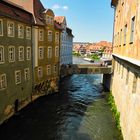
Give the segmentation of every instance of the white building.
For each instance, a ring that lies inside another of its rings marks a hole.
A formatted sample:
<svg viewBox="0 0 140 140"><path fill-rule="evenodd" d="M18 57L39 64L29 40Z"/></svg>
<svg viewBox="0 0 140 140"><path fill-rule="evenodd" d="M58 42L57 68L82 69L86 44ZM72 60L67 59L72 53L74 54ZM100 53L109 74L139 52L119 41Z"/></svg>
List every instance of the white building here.
<svg viewBox="0 0 140 140"><path fill-rule="evenodd" d="M73 42L73 38L72 31L69 27L68 29L66 19L64 16L57 16L56 18L55 16L55 21L58 23L62 26L63 30L61 34L61 39L60 54L60 65L65 64L72 64L72 54Z"/></svg>

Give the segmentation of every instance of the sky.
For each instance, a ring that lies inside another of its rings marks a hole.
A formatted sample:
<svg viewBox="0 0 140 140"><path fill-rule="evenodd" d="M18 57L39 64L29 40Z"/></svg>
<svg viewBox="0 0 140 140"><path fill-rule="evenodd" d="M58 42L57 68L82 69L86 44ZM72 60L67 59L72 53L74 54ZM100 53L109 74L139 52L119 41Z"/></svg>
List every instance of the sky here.
<svg viewBox="0 0 140 140"><path fill-rule="evenodd" d="M107 41L112 41L113 29L113 24L114 12L113 8L110 7L111 0L41 0L45 8L52 8L56 16L65 16L67 21L67 26L72 29L74 37L74 42L97 42L102 40Z"/></svg>

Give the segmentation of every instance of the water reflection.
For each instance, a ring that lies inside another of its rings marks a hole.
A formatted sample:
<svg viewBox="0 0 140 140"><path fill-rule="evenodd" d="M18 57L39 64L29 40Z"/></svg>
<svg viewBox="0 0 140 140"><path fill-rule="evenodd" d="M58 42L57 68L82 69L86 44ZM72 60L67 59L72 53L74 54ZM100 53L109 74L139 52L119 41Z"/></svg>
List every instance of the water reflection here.
<svg viewBox="0 0 140 140"><path fill-rule="evenodd" d="M4 140L30 140L28 139L37 140L122 140L119 138L119 134L115 126L114 120L112 119L112 115L110 109L105 100L101 94L103 90L101 83L101 75L73 75L72 77L66 78L63 81L60 86L60 93L43 97L36 101L31 105L27 107L21 111L19 116L16 116L12 118L5 124L0 127L0 137Z"/></svg>

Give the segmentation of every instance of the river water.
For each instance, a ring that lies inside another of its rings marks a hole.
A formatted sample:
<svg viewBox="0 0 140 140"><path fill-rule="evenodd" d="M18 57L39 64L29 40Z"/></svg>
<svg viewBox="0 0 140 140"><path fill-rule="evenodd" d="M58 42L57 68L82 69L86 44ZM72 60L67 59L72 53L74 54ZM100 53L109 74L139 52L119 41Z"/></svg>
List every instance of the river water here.
<svg viewBox="0 0 140 140"><path fill-rule="evenodd" d="M101 82L102 75L75 75L65 78L60 84L60 92L56 94L45 96L47 97L42 97L22 110L20 112L18 116L15 116L10 119L4 124L0 128L0 139L3 140L122 140L118 131L115 125L115 122L111 113L110 108L105 99L103 95L103 88ZM79 62L83 60L78 59Z"/></svg>

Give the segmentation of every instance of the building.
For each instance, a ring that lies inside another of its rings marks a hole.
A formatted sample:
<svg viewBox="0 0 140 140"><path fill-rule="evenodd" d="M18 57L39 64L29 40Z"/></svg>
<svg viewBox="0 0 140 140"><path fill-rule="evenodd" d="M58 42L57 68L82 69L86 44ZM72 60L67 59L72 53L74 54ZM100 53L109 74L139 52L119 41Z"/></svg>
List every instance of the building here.
<svg viewBox="0 0 140 140"><path fill-rule="evenodd" d="M113 7L115 12L114 17L114 31L113 48L114 68L112 86L112 91L118 111L120 112L120 122L124 139L125 140L139 140L140 138L140 27L140 1L138 0L112 0L111 2L111 6Z"/></svg>
<svg viewBox="0 0 140 140"><path fill-rule="evenodd" d="M1 123L6 119L8 118L31 101L32 91L32 36L32 31L31 29L33 22L32 14L19 7L16 5L11 5L11 3L3 1L0 1L0 101L0 123Z"/></svg>
<svg viewBox="0 0 140 140"><path fill-rule="evenodd" d="M33 71L34 75L33 77L34 85L34 89L32 99L36 98L42 94L47 94L58 90L59 72L59 61L60 53L59 55L60 39L61 31L62 29L60 25L54 21L55 14L54 13L51 9L46 9L39 0L28 0L28 3L27 1L9 0L11 2L21 7L32 14L34 18L34 24L32 27L33 34L32 34L33 54Z"/></svg>
<svg viewBox="0 0 140 140"><path fill-rule="evenodd" d="M66 19L64 16L56 16L55 19L56 23L58 23L63 29L62 33L61 34L61 39L60 54L60 65L65 64L72 64L72 55L73 39L72 31L69 27L68 29Z"/></svg>

